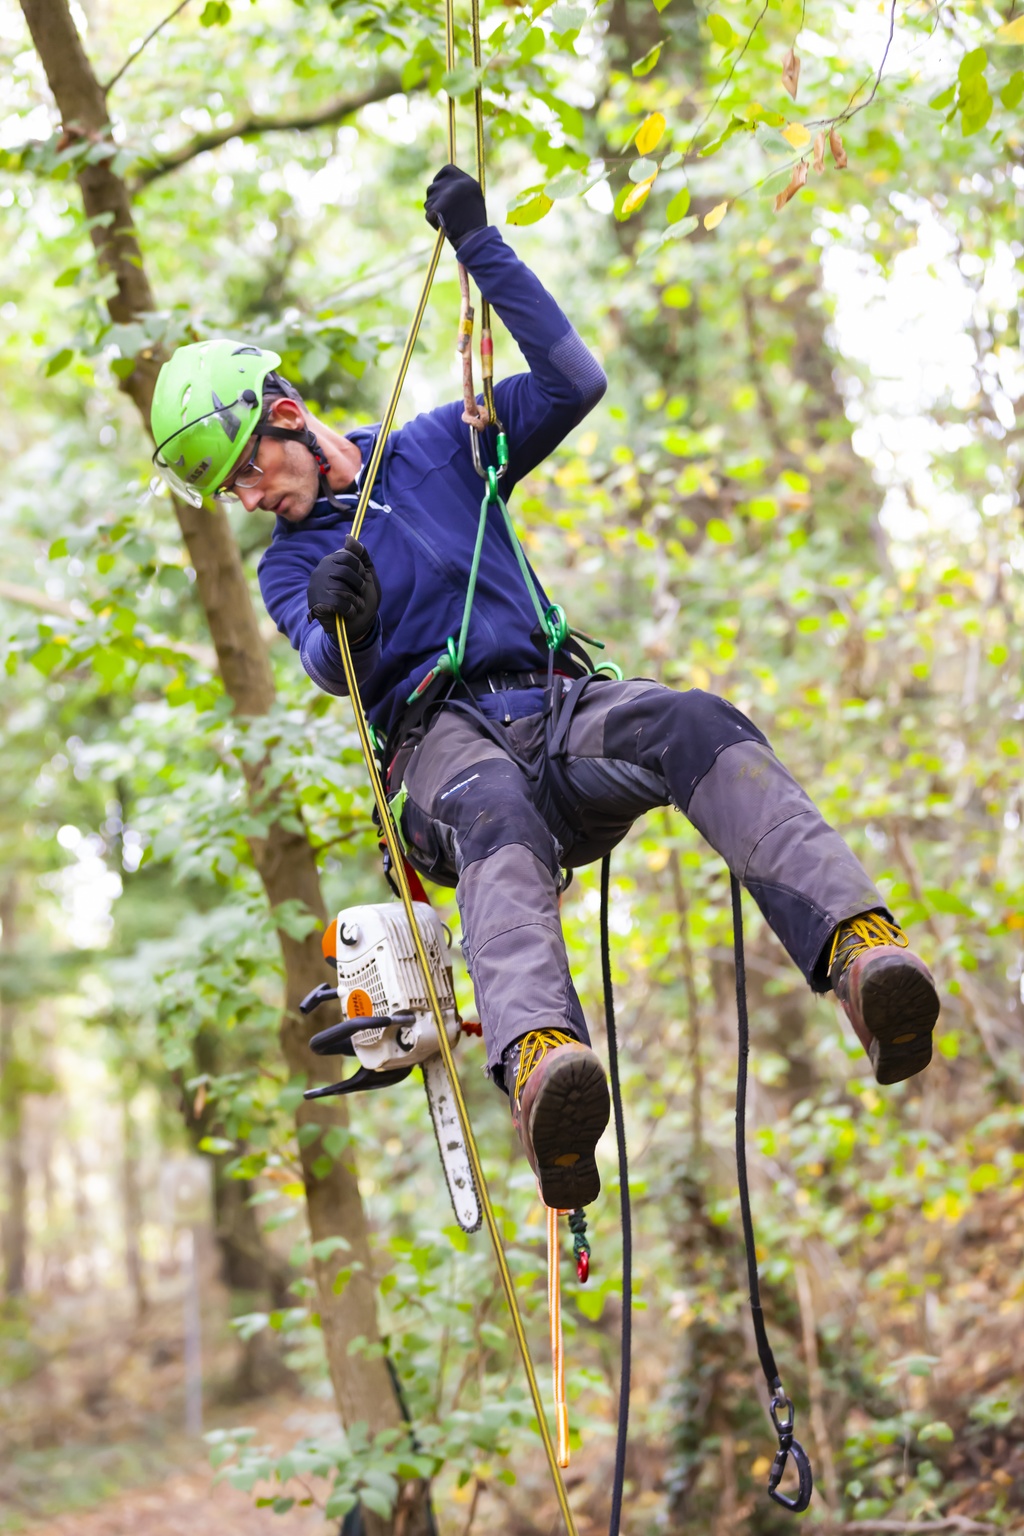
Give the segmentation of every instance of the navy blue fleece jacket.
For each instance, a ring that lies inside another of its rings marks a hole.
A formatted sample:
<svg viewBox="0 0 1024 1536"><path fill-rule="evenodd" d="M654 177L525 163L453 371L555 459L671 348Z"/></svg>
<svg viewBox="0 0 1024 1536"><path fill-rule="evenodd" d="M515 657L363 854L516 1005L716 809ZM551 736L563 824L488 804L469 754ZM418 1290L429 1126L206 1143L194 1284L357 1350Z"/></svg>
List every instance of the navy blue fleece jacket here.
<svg viewBox="0 0 1024 1536"><path fill-rule="evenodd" d="M353 655L368 718L385 733L394 724L412 690L434 665L449 636L458 636L484 484L473 469L469 432L458 401L419 415L390 436L360 536L377 567L383 593L377 624ZM604 394L604 372L544 287L507 245L492 225L466 236L458 255L521 349L530 371L501 379L495 386L496 405L508 437L510 462L501 486L506 502L518 481L548 455ZM307 584L319 559L343 545L358 497L350 495L339 512L322 498L299 524L277 518L271 542L258 567L260 586L268 612L299 653L306 672L324 691L340 695L346 692L339 648L318 623L307 619ZM492 509L484 544L463 670L468 679L499 671L524 671L543 665L546 652L534 612L497 509ZM367 464L378 428L349 432ZM485 462L495 462L493 427L485 435Z"/></svg>

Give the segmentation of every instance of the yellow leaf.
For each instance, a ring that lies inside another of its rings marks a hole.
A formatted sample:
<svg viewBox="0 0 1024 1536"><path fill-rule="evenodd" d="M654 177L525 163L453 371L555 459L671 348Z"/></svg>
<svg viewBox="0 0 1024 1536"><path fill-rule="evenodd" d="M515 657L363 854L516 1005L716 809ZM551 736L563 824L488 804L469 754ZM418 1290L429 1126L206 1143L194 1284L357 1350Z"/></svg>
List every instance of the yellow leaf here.
<svg viewBox="0 0 1024 1536"><path fill-rule="evenodd" d="M999 42L1005 44L1024 44L1024 14L999 27L995 35Z"/></svg>
<svg viewBox="0 0 1024 1536"><path fill-rule="evenodd" d="M634 186L623 202L621 212L624 217L629 216L640 208L645 201L658 174L657 170L652 176Z"/></svg>
<svg viewBox="0 0 1024 1536"><path fill-rule="evenodd" d="M717 227L721 222L724 217L728 207L728 202L726 201L717 205L706 214L704 220L704 228L709 231Z"/></svg>
<svg viewBox="0 0 1024 1536"><path fill-rule="evenodd" d="M666 126L666 118L659 112L654 112L645 119L636 133L635 140L636 148L642 156L652 152L663 136Z"/></svg>
<svg viewBox="0 0 1024 1536"><path fill-rule="evenodd" d="M781 130L782 136L793 148L800 149L809 143L811 136L809 132L801 123L791 123Z"/></svg>

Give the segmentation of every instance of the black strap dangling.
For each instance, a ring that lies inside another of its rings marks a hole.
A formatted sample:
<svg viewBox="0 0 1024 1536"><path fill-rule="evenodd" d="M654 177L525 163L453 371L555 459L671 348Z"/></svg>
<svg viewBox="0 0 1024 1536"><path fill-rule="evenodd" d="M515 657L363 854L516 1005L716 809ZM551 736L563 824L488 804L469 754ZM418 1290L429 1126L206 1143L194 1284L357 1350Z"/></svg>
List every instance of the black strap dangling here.
<svg viewBox="0 0 1024 1536"><path fill-rule="evenodd" d="M748 1275L751 1314L759 1358L770 1393L769 1412L778 1437L779 1445L769 1474L768 1493L774 1502L794 1513L801 1513L808 1508L813 1490L813 1473L808 1454L793 1435L795 1412L793 1404L784 1391L767 1335L761 1304L746 1160L745 1119L749 1038L742 922L741 889L737 877L731 874L731 888L739 1043L736 1108L736 1154L741 1216ZM797 1494L792 1497L779 1493L778 1486L791 1456L799 1478Z"/></svg>

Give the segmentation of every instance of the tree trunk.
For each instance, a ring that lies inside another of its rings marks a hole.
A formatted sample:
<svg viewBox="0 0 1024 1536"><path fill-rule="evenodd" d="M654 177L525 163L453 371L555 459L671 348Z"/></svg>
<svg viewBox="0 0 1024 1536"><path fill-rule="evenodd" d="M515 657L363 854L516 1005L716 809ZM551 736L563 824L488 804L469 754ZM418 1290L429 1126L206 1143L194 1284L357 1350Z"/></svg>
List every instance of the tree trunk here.
<svg viewBox="0 0 1024 1536"><path fill-rule="evenodd" d="M319 1138L301 1150L312 1240L341 1234L350 1245L347 1257L355 1269L341 1296L333 1294L337 1262L317 1262L318 1303L334 1394L344 1424L365 1421L373 1433L401 1424L401 1412L382 1355L372 1348L355 1369L347 1348L354 1339L380 1344L367 1229L354 1167L336 1160L328 1173L319 1177L312 1168L324 1151ZM232 530L224 513L175 503L175 510L197 579L196 585L216 651L221 678L238 714L255 717L271 707L275 691L268 657ZM105 99L72 19L68 0L20 0L67 135L102 143L109 133ZM124 181L104 162L80 167L77 177L100 266L115 277L117 287L107 304L113 320L125 324L155 307L131 213L130 198ZM313 852L304 833L287 829L275 815L265 838L251 840L252 854L272 908L297 900L323 922L326 916ZM298 1001L323 978L323 962L316 932L301 941L279 932L285 971L285 1010L281 1028L281 1047L291 1075L315 1076L319 1064L308 1048L310 1029L298 1012ZM146 349L123 384L148 427L151 400L162 357ZM249 794L262 808L297 821L299 812L282 790L264 793L262 763L245 766ZM296 1120L324 1127L347 1124L343 1104L300 1107ZM368 1514L367 1531L388 1529ZM98 215L114 216L97 224Z"/></svg>
<svg viewBox="0 0 1024 1536"><path fill-rule="evenodd" d="M132 1111L132 1095L126 1088L122 1098L122 1212L126 1273L133 1298L136 1320L144 1316L148 1306L140 1239L143 1215L138 1169L140 1150L136 1124Z"/></svg>
<svg viewBox="0 0 1024 1536"><path fill-rule="evenodd" d="M23 1084L16 1053L17 1010L13 999L0 996L0 1131L4 1152L4 1192L5 1207L2 1225L3 1279L4 1294L10 1299L24 1292L27 1257L27 1178L23 1141ZM16 887L12 880L0 897L0 950L5 955L13 954L16 947Z"/></svg>

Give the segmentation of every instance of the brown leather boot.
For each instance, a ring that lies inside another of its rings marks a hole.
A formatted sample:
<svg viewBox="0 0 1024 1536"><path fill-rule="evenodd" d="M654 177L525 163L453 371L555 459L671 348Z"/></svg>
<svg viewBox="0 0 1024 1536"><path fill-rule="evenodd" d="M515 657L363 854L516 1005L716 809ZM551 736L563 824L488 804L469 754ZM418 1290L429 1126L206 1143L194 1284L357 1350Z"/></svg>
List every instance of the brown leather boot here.
<svg viewBox="0 0 1024 1536"><path fill-rule="evenodd" d="M542 1200L548 1207L570 1211L590 1204L601 1191L594 1150L609 1120L609 1094L603 1067L593 1050L559 1029L531 1031L506 1052L503 1064L514 1124L539 1185Z"/></svg>
<svg viewBox="0 0 1024 1536"><path fill-rule="evenodd" d="M932 1034L939 1012L939 1000L933 979L925 963L908 948L909 940L900 928L877 913L866 913L843 922L835 932L829 961L830 978L839 999L869 1057L879 1084L893 1084L917 1074L929 1064L932 1052Z"/></svg>

